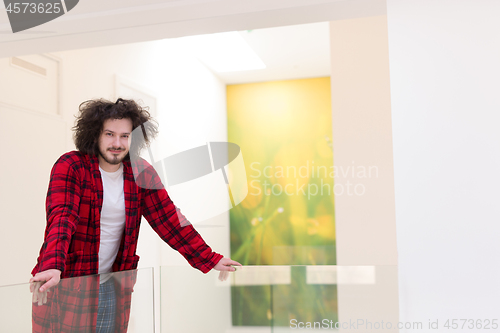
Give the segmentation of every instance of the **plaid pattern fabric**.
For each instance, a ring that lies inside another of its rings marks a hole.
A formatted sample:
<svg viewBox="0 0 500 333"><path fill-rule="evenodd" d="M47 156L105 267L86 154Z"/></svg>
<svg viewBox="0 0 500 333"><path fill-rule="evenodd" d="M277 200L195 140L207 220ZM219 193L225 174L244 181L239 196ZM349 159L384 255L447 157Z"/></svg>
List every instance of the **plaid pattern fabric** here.
<svg viewBox="0 0 500 333"><path fill-rule="evenodd" d="M100 277L96 275L62 279L59 284L51 289L47 296L47 303L40 306L35 302L32 306L32 324L33 332L84 333L92 333L96 332L99 308L100 292ZM127 330L131 305L131 298L136 279L137 270L132 270L115 273L111 279L106 282L114 284L116 310L114 320L115 326L113 332L126 332Z"/></svg>
<svg viewBox="0 0 500 333"><path fill-rule="evenodd" d="M115 288L113 279L110 279L100 285L99 294L98 310L97 317L96 333L113 333L115 324L116 316L116 299Z"/></svg>
<svg viewBox="0 0 500 333"><path fill-rule="evenodd" d="M95 332L95 319L97 315L99 288L99 280L97 275L92 276L62 279L59 284L51 289L47 296L47 303L40 306L36 303L32 304L32 324L33 332L84 333L91 333Z"/></svg>
<svg viewBox="0 0 500 333"><path fill-rule="evenodd" d="M61 156L52 168L46 202L47 223L43 245L32 274L50 269L58 269L62 271L62 278L76 277L98 273L98 255L100 236L100 214L103 198L103 190L98 158L73 150ZM138 167L143 171L140 176L141 183L154 184L153 188L162 189L144 189L137 186L130 161L124 161L124 188L126 219L124 232L116 259L112 268L113 272L137 269L139 257L136 252L141 216L145 218L158 235L173 248L183 255L190 264L204 273L210 271L220 260L223 256L212 251L172 201L166 191L161 185L160 178L149 164L143 160L144 164ZM117 322L116 332L124 331L128 323L129 296L123 289L122 297L117 299L117 316L121 317ZM51 327L51 322L41 310L34 307L33 332L55 332ZM133 281L123 283L121 287L133 285L135 277ZM34 317L40 311L40 317ZM96 315L92 322L96 323Z"/></svg>

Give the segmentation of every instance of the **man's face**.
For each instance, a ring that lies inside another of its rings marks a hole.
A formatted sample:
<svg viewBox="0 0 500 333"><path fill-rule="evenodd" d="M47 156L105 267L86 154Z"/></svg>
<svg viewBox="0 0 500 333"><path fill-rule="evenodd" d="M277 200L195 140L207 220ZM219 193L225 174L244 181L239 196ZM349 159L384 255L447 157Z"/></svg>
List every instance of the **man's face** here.
<svg viewBox="0 0 500 333"><path fill-rule="evenodd" d="M130 146L130 137L132 130L132 123L130 119L125 118L123 119L108 119L104 121L103 129L100 135L98 144L99 146L99 163L102 169L106 171L111 172L118 170L120 164L127 154Z"/></svg>

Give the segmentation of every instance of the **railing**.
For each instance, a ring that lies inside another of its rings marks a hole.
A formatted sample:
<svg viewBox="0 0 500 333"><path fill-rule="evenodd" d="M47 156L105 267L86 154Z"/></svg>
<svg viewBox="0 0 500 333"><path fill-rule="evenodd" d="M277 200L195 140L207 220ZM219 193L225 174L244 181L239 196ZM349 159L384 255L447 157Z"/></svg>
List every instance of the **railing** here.
<svg viewBox="0 0 500 333"><path fill-rule="evenodd" d="M161 333L249 333L290 332L318 332L318 329L345 332L398 332L398 289L397 266L345 266L318 265L314 266L246 266L229 275L226 281L219 281L219 272L211 271L206 276L189 267L170 267L164 266L160 268Z"/></svg>
<svg viewBox="0 0 500 333"><path fill-rule="evenodd" d="M144 269L63 279L47 293L34 296L30 291L30 283L0 287L0 332L6 332L10 333L40 331L45 332L95 332L98 319L99 312L104 307L99 308L99 294L104 299L102 291L107 290L107 294L115 305L114 315L112 321L119 331L135 333L154 333L153 268Z"/></svg>
<svg viewBox="0 0 500 333"><path fill-rule="evenodd" d="M299 330L303 332L317 332L318 329L345 332L398 332L398 291L397 266L339 266L317 265L313 266L245 266L230 274L225 281L219 280L219 272L214 271L204 274L188 266L177 267L165 266L160 267L160 281L158 294L160 298L160 327L156 327L156 333L247 333L290 332ZM155 333L153 273L152 267L137 270L64 279L44 297L39 297L34 304L29 283L0 287L0 333L32 332L32 325L50 327L53 332L95 332L99 308L99 290L111 285L115 289L116 309L113 321L119 332L144 333Z"/></svg>

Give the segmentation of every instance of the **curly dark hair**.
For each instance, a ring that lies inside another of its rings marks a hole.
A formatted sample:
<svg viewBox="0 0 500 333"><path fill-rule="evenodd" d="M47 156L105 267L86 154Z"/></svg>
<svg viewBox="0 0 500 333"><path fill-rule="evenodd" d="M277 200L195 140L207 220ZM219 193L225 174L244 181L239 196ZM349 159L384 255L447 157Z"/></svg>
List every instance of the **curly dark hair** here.
<svg viewBox="0 0 500 333"><path fill-rule="evenodd" d="M133 126L133 130L140 126L142 127L143 138L136 140L132 140L131 146L125 160L130 160L130 154L135 154L138 156L143 148L147 147L158 134L158 123L151 117L147 107L142 107L135 100L118 98L115 103L105 99L88 100L80 104L79 109L79 113L76 117L76 124L73 128L74 132L74 142L77 149L86 154L97 156L99 152L98 141L103 128L104 121L110 119L130 119Z"/></svg>

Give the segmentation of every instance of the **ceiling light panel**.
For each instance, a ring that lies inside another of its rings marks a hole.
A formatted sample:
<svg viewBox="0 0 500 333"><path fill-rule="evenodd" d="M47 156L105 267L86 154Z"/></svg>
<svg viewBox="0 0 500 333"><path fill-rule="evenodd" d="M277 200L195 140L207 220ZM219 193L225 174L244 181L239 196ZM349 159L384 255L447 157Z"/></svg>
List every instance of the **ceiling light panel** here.
<svg viewBox="0 0 500 333"><path fill-rule="evenodd" d="M238 32L227 32L223 33L185 37L178 39L182 46L204 63L214 71L219 73L228 72L244 71L262 69L267 68L263 62L255 52L241 36Z"/></svg>

